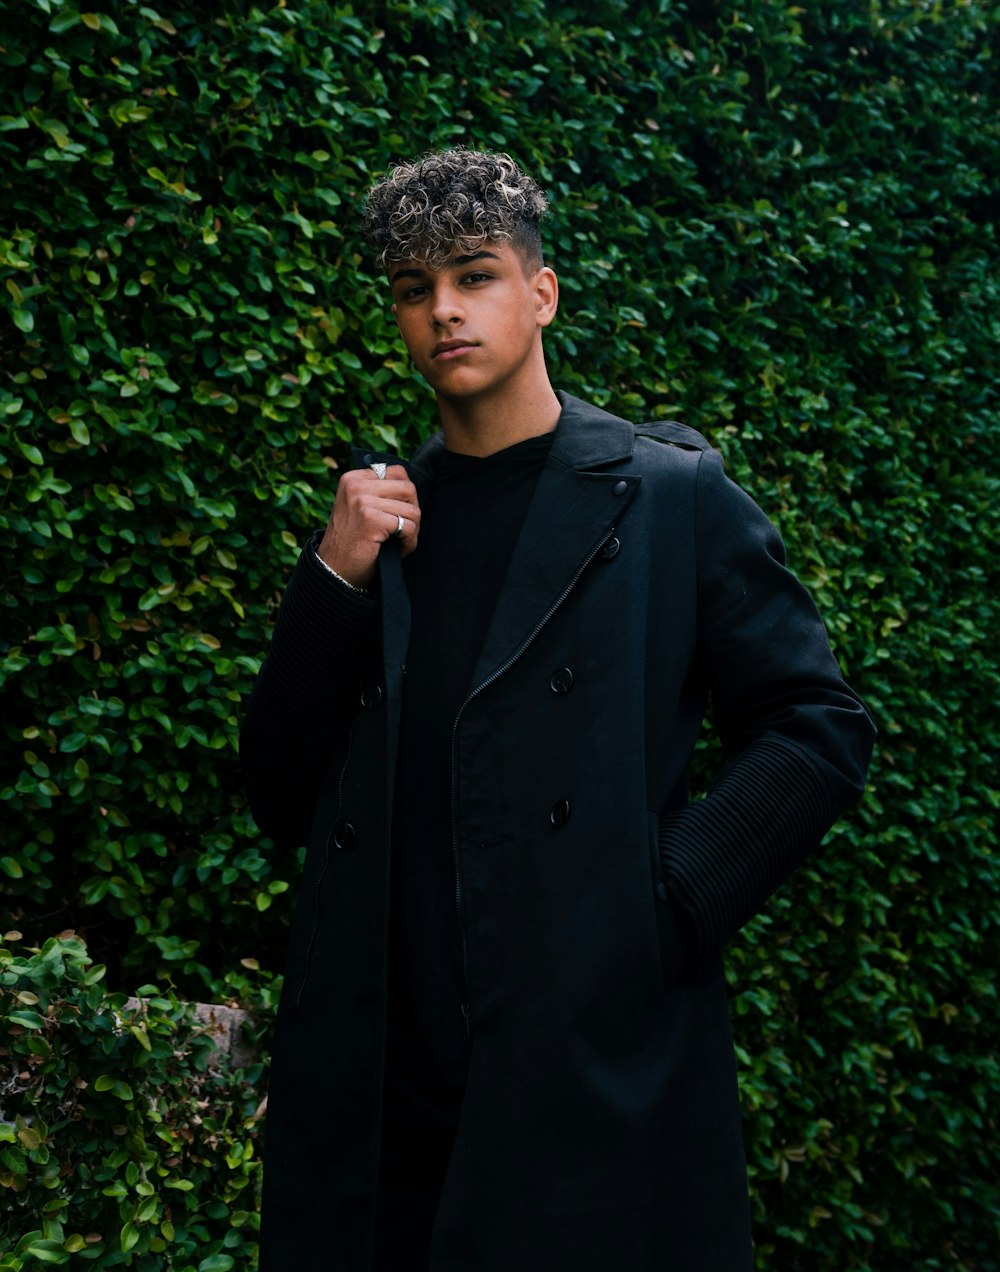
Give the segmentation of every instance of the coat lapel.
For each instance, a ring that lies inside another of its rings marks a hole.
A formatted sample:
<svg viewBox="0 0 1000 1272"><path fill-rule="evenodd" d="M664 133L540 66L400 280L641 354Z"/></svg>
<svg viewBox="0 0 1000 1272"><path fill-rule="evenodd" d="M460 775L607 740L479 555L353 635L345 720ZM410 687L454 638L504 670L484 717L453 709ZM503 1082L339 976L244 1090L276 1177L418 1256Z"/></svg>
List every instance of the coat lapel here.
<svg viewBox="0 0 1000 1272"><path fill-rule="evenodd" d="M585 565L604 542L633 497L641 478L607 470L608 466L631 457L634 441L633 425L562 393L558 394L563 407L547 460L518 538L475 671L472 686L474 690L506 668L520 654L575 583Z"/></svg>
<svg viewBox="0 0 1000 1272"><path fill-rule="evenodd" d="M607 469L632 457L635 428L628 422L561 392L557 394L563 408L554 435L551 450L517 540L474 674L472 688L479 687L515 659L572 587L583 568L617 524L641 482L640 477ZM409 606L399 567L381 570L383 623L398 603L406 612L396 620L396 634L409 633ZM439 432L420 448L407 466L421 497L432 482L437 459L445 446ZM389 637L386 633L386 671L389 678Z"/></svg>
<svg viewBox="0 0 1000 1272"><path fill-rule="evenodd" d="M391 808L394 795L395 757L400 724L403 674L410 633L411 615L409 596L403 578L399 544L395 539L389 539L381 547L378 562L379 588L381 603L381 629L387 717L387 803ZM392 463L402 462L394 455L352 448L352 457L356 467L368 467L376 460Z"/></svg>

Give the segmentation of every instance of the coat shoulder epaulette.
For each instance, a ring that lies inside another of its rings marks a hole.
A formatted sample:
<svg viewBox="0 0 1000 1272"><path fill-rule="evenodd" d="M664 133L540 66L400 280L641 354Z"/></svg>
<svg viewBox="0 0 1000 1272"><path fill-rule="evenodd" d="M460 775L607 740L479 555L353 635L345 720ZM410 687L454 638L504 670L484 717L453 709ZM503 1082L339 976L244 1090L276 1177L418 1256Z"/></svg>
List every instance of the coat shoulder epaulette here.
<svg viewBox="0 0 1000 1272"><path fill-rule="evenodd" d="M654 421L635 426L636 437L644 437L663 443L689 450L708 451L712 449L711 443L700 433L694 429L677 421Z"/></svg>

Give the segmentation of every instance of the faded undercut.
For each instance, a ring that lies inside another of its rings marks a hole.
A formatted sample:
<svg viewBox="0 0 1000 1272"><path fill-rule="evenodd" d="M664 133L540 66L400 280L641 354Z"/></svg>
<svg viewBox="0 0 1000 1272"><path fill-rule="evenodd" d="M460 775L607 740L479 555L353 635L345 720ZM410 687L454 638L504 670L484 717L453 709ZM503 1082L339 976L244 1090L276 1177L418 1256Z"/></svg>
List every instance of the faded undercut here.
<svg viewBox="0 0 1000 1272"><path fill-rule="evenodd" d="M382 268L402 260L419 259L438 269L452 256L478 253L488 241L512 243L526 265L537 269L543 262L539 223L548 206L540 187L508 155L457 148L431 154L412 162L397 164L369 190L363 217L363 230Z"/></svg>

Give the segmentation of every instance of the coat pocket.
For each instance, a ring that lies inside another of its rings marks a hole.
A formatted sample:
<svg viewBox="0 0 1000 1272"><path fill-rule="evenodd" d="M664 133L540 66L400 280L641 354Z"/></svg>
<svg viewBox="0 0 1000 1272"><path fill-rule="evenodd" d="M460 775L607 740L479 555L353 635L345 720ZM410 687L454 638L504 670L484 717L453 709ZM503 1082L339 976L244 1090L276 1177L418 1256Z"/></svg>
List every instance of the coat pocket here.
<svg viewBox="0 0 1000 1272"><path fill-rule="evenodd" d="M672 986L683 979L690 956L691 934L688 921L682 908L669 890L665 880L659 846L659 814L648 810L647 815L649 850L654 908L663 982L665 986Z"/></svg>
<svg viewBox="0 0 1000 1272"><path fill-rule="evenodd" d="M311 834L315 836L318 823L326 827L322 841L316 844L317 859L311 870L309 855L302 883L303 894L300 899L294 922L292 949L287 976L289 987L288 1007L293 1010L299 1008L309 979L310 964L322 921L322 890L329 869L334 840L339 824L343 800L344 782L353 749L354 729L352 725L345 752L330 764L328 781L336 781L331 790L332 799L320 800Z"/></svg>
<svg viewBox="0 0 1000 1272"><path fill-rule="evenodd" d="M303 885L306 889L306 903L303 926L308 933L304 946L292 960L290 971L292 994L289 1005L292 1010L300 1008L309 975L310 963L320 924L320 902L322 886L329 867L333 830L326 835L315 880L304 880Z"/></svg>

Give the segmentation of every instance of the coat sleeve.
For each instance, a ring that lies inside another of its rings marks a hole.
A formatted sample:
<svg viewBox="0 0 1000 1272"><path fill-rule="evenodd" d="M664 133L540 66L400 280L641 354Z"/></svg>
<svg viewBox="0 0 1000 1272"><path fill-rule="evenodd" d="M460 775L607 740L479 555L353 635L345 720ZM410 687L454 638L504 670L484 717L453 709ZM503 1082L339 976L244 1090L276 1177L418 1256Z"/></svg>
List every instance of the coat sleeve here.
<svg viewBox="0 0 1000 1272"><path fill-rule="evenodd" d="M251 811L260 829L282 843L299 844L305 842L322 773L332 753L344 745L359 704L363 664L378 636L378 601L352 593L325 570L314 552L320 536L315 534L302 552L279 607L271 644L252 691L240 737L240 760Z"/></svg>
<svg viewBox="0 0 1000 1272"><path fill-rule="evenodd" d="M686 952L697 961L718 948L764 905L771 894L819 844L839 814L861 796L876 728L860 700L846 684L831 651L822 621L806 590L786 567L784 548L774 527L750 498L724 476L720 455L711 451L700 456L696 502L696 545L698 588L698 656L709 683L715 719L729 761L705 797L660 818L660 848L665 880L694 948Z"/></svg>

